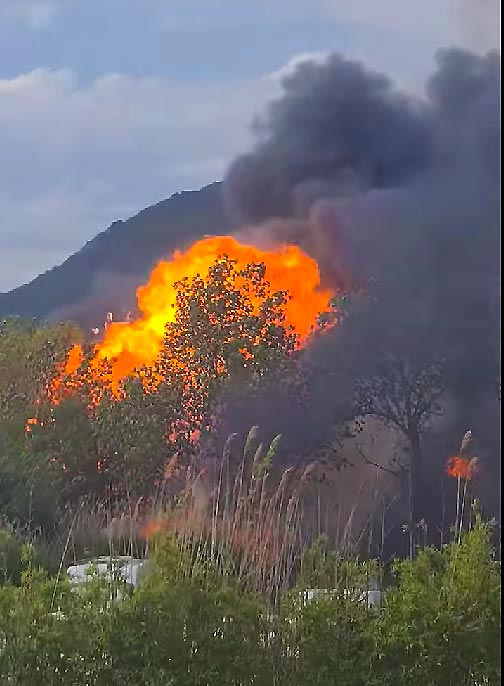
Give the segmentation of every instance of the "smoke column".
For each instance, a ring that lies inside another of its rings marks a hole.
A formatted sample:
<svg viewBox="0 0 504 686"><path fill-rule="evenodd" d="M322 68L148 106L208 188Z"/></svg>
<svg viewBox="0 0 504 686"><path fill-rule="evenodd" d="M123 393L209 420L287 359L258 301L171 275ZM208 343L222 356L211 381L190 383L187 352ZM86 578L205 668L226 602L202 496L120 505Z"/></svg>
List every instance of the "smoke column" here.
<svg viewBox="0 0 504 686"><path fill-rule="evenodd" d="M318 428L331 424L340 404L351 401L356 375L371 372L379 352L391 351L414 360L442 354L446 362L447 388L445 421L441 432L430 437L433 456L433 477L438 484L444 463L440 457L455 449L468 427L478 436L487 478L488 502L499 503L495 475L498 462L499 440L500 230L500 55L494 51L480 56L458 48L438 52L435 69L420 99L399 91L387 77L335 54L323 64L304 63L283 81L283 96L271 104L258 126L258 144L252 152L237 159L229 169L224 188L226 203L244 234L252 234L257 242L285 240L300 244L320 262L325 281L352 289L364 287L365 298L361 298L346 321L322 339L312 351L314 375L311 406Z"/></svg>

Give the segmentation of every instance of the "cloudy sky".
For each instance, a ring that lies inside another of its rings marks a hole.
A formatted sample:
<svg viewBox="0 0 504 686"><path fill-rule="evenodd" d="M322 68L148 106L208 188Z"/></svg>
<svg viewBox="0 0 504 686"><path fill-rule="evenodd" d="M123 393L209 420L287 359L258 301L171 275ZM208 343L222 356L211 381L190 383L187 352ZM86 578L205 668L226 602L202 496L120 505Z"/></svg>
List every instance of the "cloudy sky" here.
<svg viewBox="0 0 504 686"><path fill-rule="evenodd" d="M316 60L335 50L364 60L375 68L386 71L407 87L419 91L437 47L458 44L480 50L498 44L498 0L298 0L0 0L0 291L9 290L57 264L117 218L125 218L179 190L197 188L221 177L232 156L252 145L250 122L280 90L280 77L298 61L311 55Z"/></svg>

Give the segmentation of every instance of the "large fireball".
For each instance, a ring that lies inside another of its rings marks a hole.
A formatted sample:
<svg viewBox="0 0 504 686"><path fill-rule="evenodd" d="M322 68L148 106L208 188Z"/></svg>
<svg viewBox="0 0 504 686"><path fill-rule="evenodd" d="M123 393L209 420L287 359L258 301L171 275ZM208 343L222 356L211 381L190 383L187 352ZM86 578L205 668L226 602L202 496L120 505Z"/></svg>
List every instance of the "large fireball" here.
<svg viewBox="0 0 504 686"><path fill-rule="evenodd" d="M112 379L115 384L139 368L152 365L159 355L163 342L166 324L175 320L177 292L173 284L186 277L190 279L198 275L205 279L209 269L219 257L224 255L235 261L239 270L252 263L263 263L266 267L266 276L272 291L288 291L290 298L285 306L285 324L292 327L302 344L306 341L320 313L328 311L333 292L321 287L319 270L316 262L295 245L283 245L270 250L261 250L251 245L243 244L230 236L208 237L198 241L185 252L176 251L171 260L159 262L153 271L147 284L140 287L137 292L138 308L141 314L137 321L112 323L106 329L103 341L96 345L92 365L99 366L103 360L108 360L112 367ZM77 346L71 352L71 359L78 359L80 351Z"/></svg>

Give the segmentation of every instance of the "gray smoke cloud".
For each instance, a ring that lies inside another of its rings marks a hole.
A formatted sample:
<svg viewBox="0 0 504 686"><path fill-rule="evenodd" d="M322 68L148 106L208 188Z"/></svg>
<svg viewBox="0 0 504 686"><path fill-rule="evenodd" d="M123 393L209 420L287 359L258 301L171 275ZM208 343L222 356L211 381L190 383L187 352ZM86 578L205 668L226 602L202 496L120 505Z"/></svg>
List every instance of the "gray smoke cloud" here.
<svg viewBox="0 0 504 686"><path fill-rule="evenodd" d="M373 284L373 293L394 317L398 326L381 326L384 334L407 326L432 337L450 335L447 344L458 345L450 329L460 327L460 333L476 325L482 336L481 321L498 323L499 288L500 196L500 56L494 52L481 57L456 49L439 52L437 69L426 86L426 96L421 102L396 91L389 80L337 55L322 65L303 65L284 82L284 97L272 105L260 127L263 138L256 151L237 160L229 171L225 187L226 198L243 231L259 243L290 241L303 245L320 263L324 280L338 285Z"/></svg>
<svg viewBox="0 0 504 686"><path fill-rule="evenodd" d="M345 322L321 339L310 351L314 374L311 396L318 427L331 422L344 398L350 403L355 377L371 371L379 353L386 351L419 360L439 355L445 358L449 411L442 433L432 438L436 456L451 454L468 428L479 436L483 457L497 465L499 446L498 401L500 315L500 55L494 51L480 56L458 48L440 51L422 99L399 91L388 78L335 54L323 64L303 64L283 82L284 95L272 104L259 124L257 149L235 161L229 170L225 185L225 199L243 233L259 243L290 241L301 245L319 261L324 281L346 290L364 286L365 297L359 299ZM489 499L499 504L495 486ZM491 482L492 468L485 470ZM438 460L438 473L445 463Z"/></svg>
<svg viewBox="0 0 504 686"><path fill-rule="evenodd" d="M425 108L397 91L389 79L366 69L359 63L334 55L323 65L308 62L300 65L293 74L283 80L284 96L270 105L265 117L255 125L262 141L254 152L238 159L232 166L227 179L227 195L231 209L241 222L256 223L274 216L290 216L317 196L372 187L389 187L405 181L413 172L425 166L430 156L429 131Z"/></svg>

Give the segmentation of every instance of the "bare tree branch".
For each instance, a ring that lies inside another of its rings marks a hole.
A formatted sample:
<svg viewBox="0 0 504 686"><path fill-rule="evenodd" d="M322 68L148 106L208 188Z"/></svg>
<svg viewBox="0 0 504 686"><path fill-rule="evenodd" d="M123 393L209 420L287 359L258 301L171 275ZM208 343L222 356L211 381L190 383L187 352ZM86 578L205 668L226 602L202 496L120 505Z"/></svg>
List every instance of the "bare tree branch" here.
<svg viewBox="0 0 504 686"><path fill-rule="evenodd" d="M365 454L360 445L356 441L354 444L359 454L366 464L370 465L396 477L399 477L401 473L401 470L395 470L386 467L369 459Z"/></svg>

